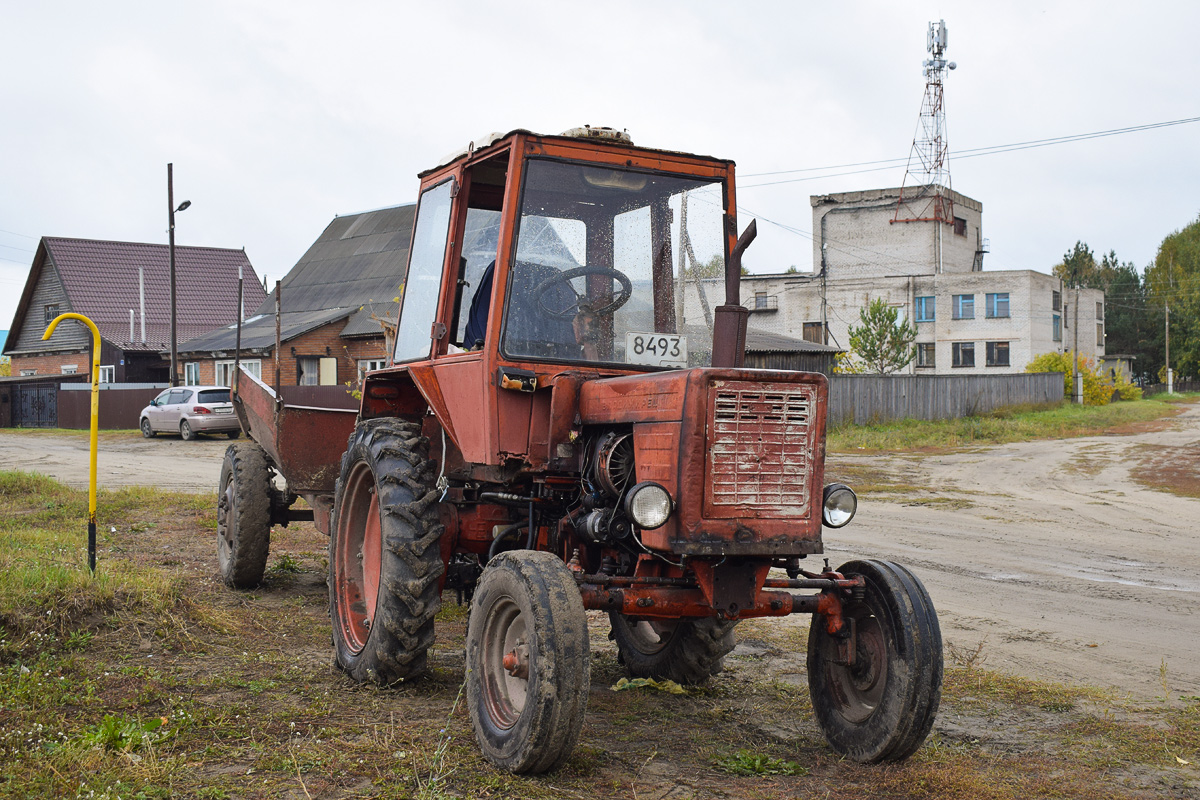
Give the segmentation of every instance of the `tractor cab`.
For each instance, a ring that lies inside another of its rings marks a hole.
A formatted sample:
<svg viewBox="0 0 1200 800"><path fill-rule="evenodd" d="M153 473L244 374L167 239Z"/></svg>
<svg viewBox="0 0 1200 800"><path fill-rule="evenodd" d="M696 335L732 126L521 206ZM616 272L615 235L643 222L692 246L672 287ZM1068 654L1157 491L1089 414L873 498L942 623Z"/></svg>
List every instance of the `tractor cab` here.
<svg viewBox="0 0 1200 800"><path fill-rule="evenodd" d="M632 147L628 136L611 130L584 128L553 138L517 131L455 156L445 165L424 174L394 356L395 364L482 352L501 361L624 371L710 365L712 359L713 315L707 294L720 284L705 278L723 278L730 247L733 215L732 162Z"/></svg>

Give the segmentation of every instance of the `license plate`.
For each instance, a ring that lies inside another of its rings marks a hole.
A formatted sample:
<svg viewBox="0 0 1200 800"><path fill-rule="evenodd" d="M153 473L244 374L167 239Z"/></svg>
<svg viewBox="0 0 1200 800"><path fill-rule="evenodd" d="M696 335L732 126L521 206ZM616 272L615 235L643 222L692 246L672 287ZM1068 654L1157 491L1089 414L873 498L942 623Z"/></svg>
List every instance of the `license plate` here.
<svg viewBox="0 0 1200 800"><path fill-rule="evenodd" d="M670 367L686 367L688 362L686 337L675 334L630 331L626 335L626 346L625 363Z"/></svg>
<svg viewBox="0 0 1200 800"><path fill-rule="evenodd" d="M225 408L219 408L213 409L214 413L219 414L228 414L232 413L232 407L227 407Z"/></svg>

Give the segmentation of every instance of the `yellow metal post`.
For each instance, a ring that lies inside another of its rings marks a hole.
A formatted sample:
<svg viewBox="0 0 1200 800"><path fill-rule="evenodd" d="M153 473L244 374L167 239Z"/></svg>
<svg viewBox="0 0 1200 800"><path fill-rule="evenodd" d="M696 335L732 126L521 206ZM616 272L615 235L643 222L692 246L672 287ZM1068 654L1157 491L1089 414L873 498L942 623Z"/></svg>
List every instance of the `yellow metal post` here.
<svg viewBox="0 0 1200 800"><path fill-rule="evenodd" d="M96 535L97 479L99 368L101 338L97 326L86 316L76 313L65 313L58 316L50 322L42 338L46 340L50 338L59 323L68 319L74 319L83 323L91 330L93 338L91 376L90 454L89 493L88 550L89 569L94 575L96 566Z"/></svg>

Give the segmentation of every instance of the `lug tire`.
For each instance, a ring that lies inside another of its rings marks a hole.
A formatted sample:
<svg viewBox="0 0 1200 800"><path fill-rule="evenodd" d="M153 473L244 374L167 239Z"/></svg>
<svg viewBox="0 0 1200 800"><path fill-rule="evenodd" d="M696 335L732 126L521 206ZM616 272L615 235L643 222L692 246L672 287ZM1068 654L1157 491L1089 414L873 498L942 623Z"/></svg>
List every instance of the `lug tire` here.
<svg viewBox="0 0 1200 800"><path fill-rule="evenodd" d="M694 618L666 621L636 621L618 612L610 612L611 636L618 645L618 658L630 676L672 680L683 685L700 685L723 669L723 658L735 647L734 630L738 621L713 618Z"/></svg>
<svg viewBox="0 0 1200 800"><path fill-rule="evenodd" d="M269 550L271 478L268 457L260 446L252 442L229 445L221 467L218 491L217 536L219 569L224 582L232 588L241 589L253 588L262 582Z"/></svg>
<svg viewBox="0 0 1200 800"><path fill-rule="evenodd" d="M488 761L513 773L544 773L560 767L572 753L581 731L590 685L590 664L587 619L575 580L562 561L550 553L524 550L503 552L489 562L476 589L468 622L466 649L468 707L478 743ZM504 663L506 653L519 665L511 673Z"/></svg>
<svg viewBox="0 0 1200 800"><path fill-rule="evenodd" d="M329 549L330 608L336 664L356 681L387 685L420 676L427 668L427 652L434 639L434 618L440 607L440 579L445 570L439 547L443 528L437 517L438 492L432 487L437 465L428 458L428 440L420 435L419 425L383 417L360 423L350 438L336 486Z"/></svg>
<svg viewBox="0 0 1200 800"><path fill-rule="evenodd" d="M867 579L863 599L843 601L843 616L847 624L854 620L856 660L852 668L837 664L837 640L827 632L824 615L814 615L810 629L807 663L810 691L816 719L831 747L845 757L864 764L903 760L919 749L932 727L940 700L943 676L942 636L933 604L921 581L904 567L886 561L864 560L848 562L837 570L848 577L857 574Z"/></svg>
<svg viewBox="0 0 1200 800"><path fill-rule="evenodd" d="M157 436L151 425L148 418L143 418L140 422L140 429L143 437L148 439Z"/></svg>
<svg viewBox="0 0 1200 800"><path fill-rule="evenodd" d="M193 430L187 420L182 420L179 427L181 438L185 441L190 441L196 439L197 435Z"/></svg>

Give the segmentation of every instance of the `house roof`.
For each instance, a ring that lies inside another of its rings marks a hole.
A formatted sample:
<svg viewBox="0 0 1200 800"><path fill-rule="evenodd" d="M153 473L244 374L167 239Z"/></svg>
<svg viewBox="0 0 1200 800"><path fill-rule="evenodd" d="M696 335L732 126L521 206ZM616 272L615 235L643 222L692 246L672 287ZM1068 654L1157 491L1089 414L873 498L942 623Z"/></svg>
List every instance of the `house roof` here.
<svg viewBox="0 0 1200 800"><path fill-rule="evenodd" d="M369 336L383 334L378 320L396 321L399 310L397 301L407 259L416 205L408 204L355 214L335 217L282 281L281 336L286 341L323 324L349 317L341 336ZM271 348L275 339L274 325L275 293L272 289L254 313L263 317L242 327L242 348ZM229 326L189 341L180 346L181 352L232 351L236 343L236 326Z"/></svg>
<svg viewBox="0 0 1200 800"><path fill-rule="evenodd" d="M95 323L103 338L125 350L160 351L170 346L170 289L169 246L158 244L52 237L42 237L11 331L20 330L28 302L46 265L56 269L68 300L69 310L87 316ZM177 337L181 341L236 319L238 271L243 270L244 305L248 310L258 307L266 296L244 250L176 245L175 249ZM146 341L141 341L141 328L138 267L143 271ZM134 337L130 337L130 309L135 313Z"/></svg>
<svg viewBox="0 0 1200 800"><path fill-rule="evenodd" d="M355 309L333 309L282 313L280 323L280 339L285 342L354 313ZM237 344L237 327L235 323L210 332L177 345L181 354L208 353L227 351L232 352ZM276 338L274 313L253 316L243 324L241 334L241 350L264 350L273 348Z"/></svg>
<svg viewBox="0 0 1200 800"><path fill-rule="evenodd" d="M748 328L746 338L746 353L775 352L797 352L830 353L842 352L841 348L835 346L798 339L764 331Z"/></svg>

